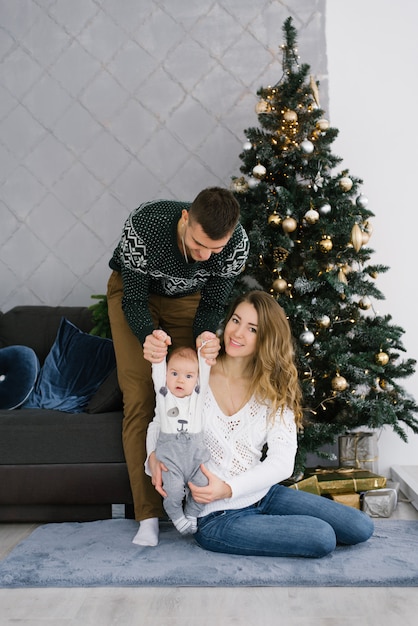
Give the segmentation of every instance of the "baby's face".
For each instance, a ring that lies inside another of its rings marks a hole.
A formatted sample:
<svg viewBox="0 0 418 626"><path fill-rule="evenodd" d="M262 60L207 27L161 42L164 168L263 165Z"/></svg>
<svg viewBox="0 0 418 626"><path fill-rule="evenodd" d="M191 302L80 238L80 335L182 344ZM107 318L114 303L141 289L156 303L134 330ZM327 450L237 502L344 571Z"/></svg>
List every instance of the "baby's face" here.
<svg viewBox="0 0 418 626"><path fill-rule="evenodd" d="M197 383L198 377L198 365L195 361L175 355L170 358L167 368L167 387L172 394L176 397L182 398L191 395Z"/></svg>

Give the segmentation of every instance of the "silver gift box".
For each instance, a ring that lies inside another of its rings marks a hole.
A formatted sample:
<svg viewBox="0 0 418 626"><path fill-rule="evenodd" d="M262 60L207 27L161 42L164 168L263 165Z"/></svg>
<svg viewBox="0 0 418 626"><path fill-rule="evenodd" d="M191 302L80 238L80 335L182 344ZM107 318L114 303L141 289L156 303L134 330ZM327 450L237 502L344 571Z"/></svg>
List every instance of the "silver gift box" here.
<svg viewBox="0 0 418 626"><path fill-rule="evenodd" d="M378 449L376 433L366 432L356 432L339 436L338 441L338 455L340 467L352 467L358 469L362 469L370 471L374 473L378 473Z"/></svg>
<svg viewBox="0 0 418 626"><path fill-rule="evenodd" d="M386 518L390 517L396 508L398 497L396 489L388 488L381 488L383 489L371 490L364 492L362 500L362 510L372 517L379 517Z"/></svg>

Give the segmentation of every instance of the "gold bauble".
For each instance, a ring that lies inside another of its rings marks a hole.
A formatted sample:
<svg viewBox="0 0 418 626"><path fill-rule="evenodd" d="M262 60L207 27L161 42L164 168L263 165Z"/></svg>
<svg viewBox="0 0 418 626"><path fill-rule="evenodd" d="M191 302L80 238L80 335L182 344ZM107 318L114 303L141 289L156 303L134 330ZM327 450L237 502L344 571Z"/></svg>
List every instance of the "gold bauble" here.
<svg viewBox="0 0 418 626"><path fill-rule="evenodd" d="M259 179L261 179L265 177L267 171L265 167L261 164L257 164L253 169L252 172L255 177Z"/></svg>
<svg viewBox="0 0 418 626"><path fill-rule="evenodd" d="M324 118L320 119L316 122L316 124L317 128L321 131L325 131L329 128L329 124L330 125L328 120Z"/></svg>
<svg viewBox="0 0 418 626"><path fill-rule="evenodd" d="M275 211L274 213L270 214L268 218L268 224L274 228L277 228L280 224L282 220L281 219L280 215L278 215Z"/></svg>
<svg viewBox="0 0 418 626"><path fill-rule="evenodd" d="M282 228L284 232L289 233L295 231L297 227L297 221L293 218L289 216L285 217L287 218L284 218L281 224Z"/></svg>
<svg viewBox="0 0 418 626"><path fill-rule="evenodd" d="M256 104L255 109L255 110L257 114L265 113L269 113L271 110L271 106L267 101L262 99Z"/></svg>
<svg viewBox="0 0 418 626"><path fill-rule="evenodd" d="M360 299L358 304L359 308L363 310L367 310L371 307L371 303L369 298L366 296L365 296Z"/></svg>
<svg viewBox="0 0 418 626"><path fill-rule="evenodd" d="M310 209L305 213L304 217L306 221L310 224L314 224L318 221L319 217L319 212L314 209Z"/></svg>
<svg viewBox="0 0 418 626"><path fill-rule="evenodd" d="M353 185L353 181L348 177L343 177L339 180L339 184L342 190L346 192L351 190L351 189Z"/></svg>
<svg viewBox="0 0 418 626"><path fill-rule="evenodd" d="M335 391L344 391L347 389L348 385L347 380L342 376L338 374L332 379L331 383L332 389Z"/></svg>
<svg viewBox="0 0 418 626"><path fill-rule="evenodd" d="M386 366L389 361L389 355L386 353L382 351L381 351L375 355L375 357L376 363L382 366Z"/></svg>
<svg viewBox="0 0 418 626"><path fill-rule="evenodd" d="M288 287L287 281L281 277L277 277L279 278L275 279L272 285L273 290L278 293L284 293Z"/></svg>
<svg viewBox="0 0 418 626"><path fill-rule="evenodd" d="M333 246L332 240L329 236L325 236L319 243L319 247L322 252L326 253L332 250Z"/></svg>
<svg viewBox="0 0 418 626"><path fill-rule="evenodd" d="M295 111L291 110L286 110L283 115L284 120L288 122L296 122L298 118L297 114Z"/></svg>
<svg viewBox="0 0 418 626"><path fill-rule="evenodd" d="M327 328L330 326L331 322L331 321L329 317L330 316L324 315L322 317L317 320L318 325L323 328Z"/></svg>
<svg viewBox="0 0 418 626"><path fill-rule="evenodd" d="M363 243L363 232L358 224L356 223L353 227L351 233L351 242L356 252L360 252L359 251Z"/></svg>

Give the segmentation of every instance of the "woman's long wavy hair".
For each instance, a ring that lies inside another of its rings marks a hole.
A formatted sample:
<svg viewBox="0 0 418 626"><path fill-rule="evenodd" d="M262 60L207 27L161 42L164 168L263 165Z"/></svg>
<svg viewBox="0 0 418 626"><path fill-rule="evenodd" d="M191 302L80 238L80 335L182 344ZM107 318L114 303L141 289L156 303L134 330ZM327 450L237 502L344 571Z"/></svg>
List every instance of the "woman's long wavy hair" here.
<svg viewBox="0 0 418 626"><path fill-rule="evenodd" d="M301 429L302 419L302 394L295 362L295 354L293 338L288 320L283 309L272 296L263 291L253 290L238 297L231 306L225 319L224 326L228 323L238 306L244 302L250 303L256 310L258 318L256 349L249 367L250 388L249 393L255 396L259 402L270 406L272 417L279 410L283 411L286 406L293 410L297 426ZM222 352L224 350L222 340Z"/></svg>

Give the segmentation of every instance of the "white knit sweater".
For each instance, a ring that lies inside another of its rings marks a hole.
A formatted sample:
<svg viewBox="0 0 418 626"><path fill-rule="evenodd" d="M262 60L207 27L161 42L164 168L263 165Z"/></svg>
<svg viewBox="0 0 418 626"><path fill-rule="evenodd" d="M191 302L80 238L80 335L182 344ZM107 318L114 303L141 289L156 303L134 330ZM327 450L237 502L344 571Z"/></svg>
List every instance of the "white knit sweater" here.
<svg viewBox="0 0 418 626"><path fill-rule="evenodd" d="M222 412L209 388L204 404L204 424L205 442L211 454L211 459L205 466L230 486L233 494L231 498L216 501L205 506L202 516L214 511L220 510L244 508L260 500L268 491L271 486L287 478L292 474L297 446L296 426L293 412L287 408L282 415L278 412L273 423L268 420L268 408L252 398L242 409L232 416L227 416ZM267 456L264 461L260 462L263 447L267 442L268 448Z"/></svg>
<svg viewBox="0 0 418 626"><path fill-rule="evenodd" d="M205 442L211 454L211 460L206 464L206 468L230 485L233 494L231 498L216 501L204 506L201 517L213 511L243 508L255 503L265 496L271 486L287 478L292 474L297 446L297 436L294 415L290 409L286 409L282 414L278 412L273 423L268 420L268 408L252 398L242 409L232 416L227 416L222 412L209 388L204 401L203 412L204 434ZM147 438L147 448L148 456L155 448L156 440L150 431ZM268 445L267 456L264 461L260 461L264 444Z"/></svg>

